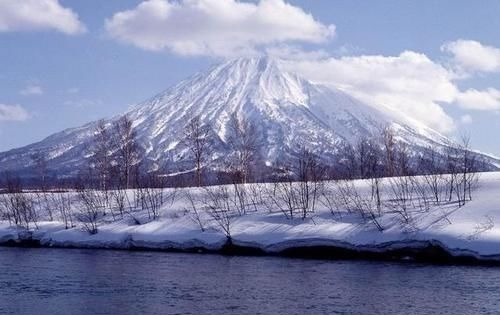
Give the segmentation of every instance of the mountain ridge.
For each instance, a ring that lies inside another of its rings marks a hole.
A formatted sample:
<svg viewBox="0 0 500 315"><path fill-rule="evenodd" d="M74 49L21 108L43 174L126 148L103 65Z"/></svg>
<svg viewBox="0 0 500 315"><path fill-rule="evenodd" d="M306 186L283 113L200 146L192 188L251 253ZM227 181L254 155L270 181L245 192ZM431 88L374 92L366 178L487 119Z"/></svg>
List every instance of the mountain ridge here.
<svg viewBox="0 0 500 315"><path fill-rule="evenodd" d="M337 152L339 144L348 143L354 146L360 138L373 138L379 136L382 128L389 127L395 130L398 140L406 143L416 152L421 148L436 146L445 147L452 144L450 140L432 129L410 124L411 120L401 121L374 106L362 102L340 90L311 82L283 69L280 60L270 57L255 57L234 59L212 67L207 71L196 74L132 107L122 115L117 115L104 121L109 125L124 115L130 119L143 151L143 162L149 170L161 170L168 161L176 172L188 169L189 154L183 138L185 126L191 117L199 117L202 123L211 126L216 137L212 146L209 166L214 168L221 167L221 157L228 156L229 121L232 115L249 120L256 126L255 134L261 144L260 153L267 166L276 166L289 160L302 147L331 159ZM55 170L62 176L73 176L77 170L88 167L87 159L91 155L89 151L97 122L91 122L82 126L64 130L27 146L0 153L0 170L26 170L33 166L31 159L32 153L41 152L47 157L48 167Z"/></svg>

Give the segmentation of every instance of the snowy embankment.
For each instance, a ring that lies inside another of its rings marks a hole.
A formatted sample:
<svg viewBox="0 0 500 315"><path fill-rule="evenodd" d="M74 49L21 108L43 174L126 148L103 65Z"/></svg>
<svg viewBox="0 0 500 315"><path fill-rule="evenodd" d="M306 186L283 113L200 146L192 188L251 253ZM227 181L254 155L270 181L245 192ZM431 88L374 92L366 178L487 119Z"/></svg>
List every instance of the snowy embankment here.
<svg viewBox="0 0 500 315"><path fill-rule="evenodd" d="M365 218L353 208L345 209L339 208L341 198L334 183L329 183L320 190L337 206L331 207L319 194L314 208L309 208L303 220L299 210L294 209L295 216L292 220L284 207L284 199L273 197L280 193L279 187L271 184L245 187L245 204L239 208L232 197L233 187L229 186L204 189L168 189L163 192L161 206L157 210L138 207L139 199L137 192L127 191L128 205L121 215L112 205L98 217L96 234L91 234L86 230L81 210L83 206L76 192L72 193L71 224L67 229L57 211L59 205L51 206L53 221L47 221L47 213L38 213L38 220L27 227L18 227L6 220L0 222L0 243L6 245L20 245L31 242L43 246L66 247L200 251L256 252L260 253L328 257L352 257L401 259L408 258L453 262L476 261L500 262L500 173L483 173L471 200L459 208L457 202L447 202L417 201L417 188L413 189L412 200L403 204L394 201L398 194L388 179L381 183L382 207L376 219L381 231L370 217ZM370 181L355 181L356 194L363 195L366 209L370 208ZM221 204L235 202L235 210L225 211ZM445 199L447 193L443 186L441 199Z"/></svg>

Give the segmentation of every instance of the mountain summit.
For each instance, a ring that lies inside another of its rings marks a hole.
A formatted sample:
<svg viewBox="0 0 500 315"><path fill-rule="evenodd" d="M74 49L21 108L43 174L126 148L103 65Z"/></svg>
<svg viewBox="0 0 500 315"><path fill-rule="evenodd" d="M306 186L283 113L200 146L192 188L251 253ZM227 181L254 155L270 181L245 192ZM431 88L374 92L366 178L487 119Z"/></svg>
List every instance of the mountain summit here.
<svg viewBox="0 0 500 315"><path fill-rule="evenodd" d="M210 151L209 166L215 168L220 167L229 153L227 143L231 136L230 119L234 116L252 123L254 136L258 139L260 155L267 166L273 166L284 163L301 149L305 148L322 156L331 157L335 155L340 145L348 143L354 145L361 138L371 138L379 136L382 129L388 127L395 130L399 141L407 143L413 152L430 145L446 146L451 142L433 130L410 124L411 120L398 120L374 106L366 104L337 89L313 83L283 69L282 61L268 57L234 59L213 67L205 73L199 73L142 103L136 105L125 114L132 122L139 143L143 150L142 163L150 170L161 170L167 162L177 171L188 170L189 151L185 145L185 127L192 117L198 117L203 125L210 126L215 137ZM97 122L93 122L80 127L63 131L31 145L0 153L0 170L27 170L33 167L32 154L41 153L47 157L47 167L60 175L71 176L88 165L89 152ZM106 121L109 125L122 116L118 116Z"/></svg>
<svg viewBox="0 0 500 315"><path fill-rule="evenodd" d="M211 126L223 145L231 137L230 119L233 115L250 121L256 129L255 134L262 146L262 153L268 164L272 164L286 155L303 146L315 152L334 152L335 144L341 141L353 142L361 136L373 136L379 133L380 128L391 123L389 117L340 91L311 83L293 74L281 70L280 61L270 57L237 59L227 62L213 68L206 73L199 74L138 105L126 114L132 121L142 141L153 156L161 157L168 152L182 152L182 140L184 128L191 117L199 117L202 123ZM226 152L213 152L224 156Z"/></svg>

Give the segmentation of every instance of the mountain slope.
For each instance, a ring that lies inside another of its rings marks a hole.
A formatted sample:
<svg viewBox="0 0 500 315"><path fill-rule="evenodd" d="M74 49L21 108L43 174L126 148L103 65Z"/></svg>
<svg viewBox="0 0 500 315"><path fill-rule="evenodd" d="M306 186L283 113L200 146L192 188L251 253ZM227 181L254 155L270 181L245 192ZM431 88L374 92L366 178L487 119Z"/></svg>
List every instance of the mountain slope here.
<svg viewBox="0 0 500 315"><path fill-rule="evenodd" d="M417 124L412 125L411 120L397 120L389 114L355 99L344 92L310 82L281 69L279 60L263 57L235 59L214 67L205 73L200 73L135 106L125 114L131 119L144 153L144 163L151 169L161 169L167 161L176 170L189 169L189 153L183 142L185 125L192 117L199 116L203 123L211 126L216 136L211 151L211 167L222 167L229 149L226 143L230 136L229 119L233 114L251 121L256 128L255 135L259 141L261 154L267 165L274 165L285 162L302 147L325 156L333 156L341 143L355 144L361 137L374 137L379 135L382 128L389 126L397 132L399 141L407 142L413 152L430 145L445 146L451 142L435 131ZM78 170L87 167L96 121L78 128L70 129L55 134L37 143L0 154L0 170L28 170L33 164L31 156L37 151L48 157L48 167L57 171L59 175L74 175ZM111 124L118 116L107 121Z"/></svg>

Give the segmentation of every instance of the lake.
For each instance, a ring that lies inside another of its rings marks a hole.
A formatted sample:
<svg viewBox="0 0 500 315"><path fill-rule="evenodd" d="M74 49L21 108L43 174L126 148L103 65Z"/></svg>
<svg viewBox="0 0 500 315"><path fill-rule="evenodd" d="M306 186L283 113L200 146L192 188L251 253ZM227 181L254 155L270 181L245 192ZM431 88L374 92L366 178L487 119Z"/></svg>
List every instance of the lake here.
<svg viewBox="0 0 500 315"><path fill-rule="evenodd" d="M311 260L271 257L233 257L217 255L152 252L136 252L105 250L0 248L0 314L232 314L498 314L500 310L500 267L438 266L407 263Z"/></svg>

